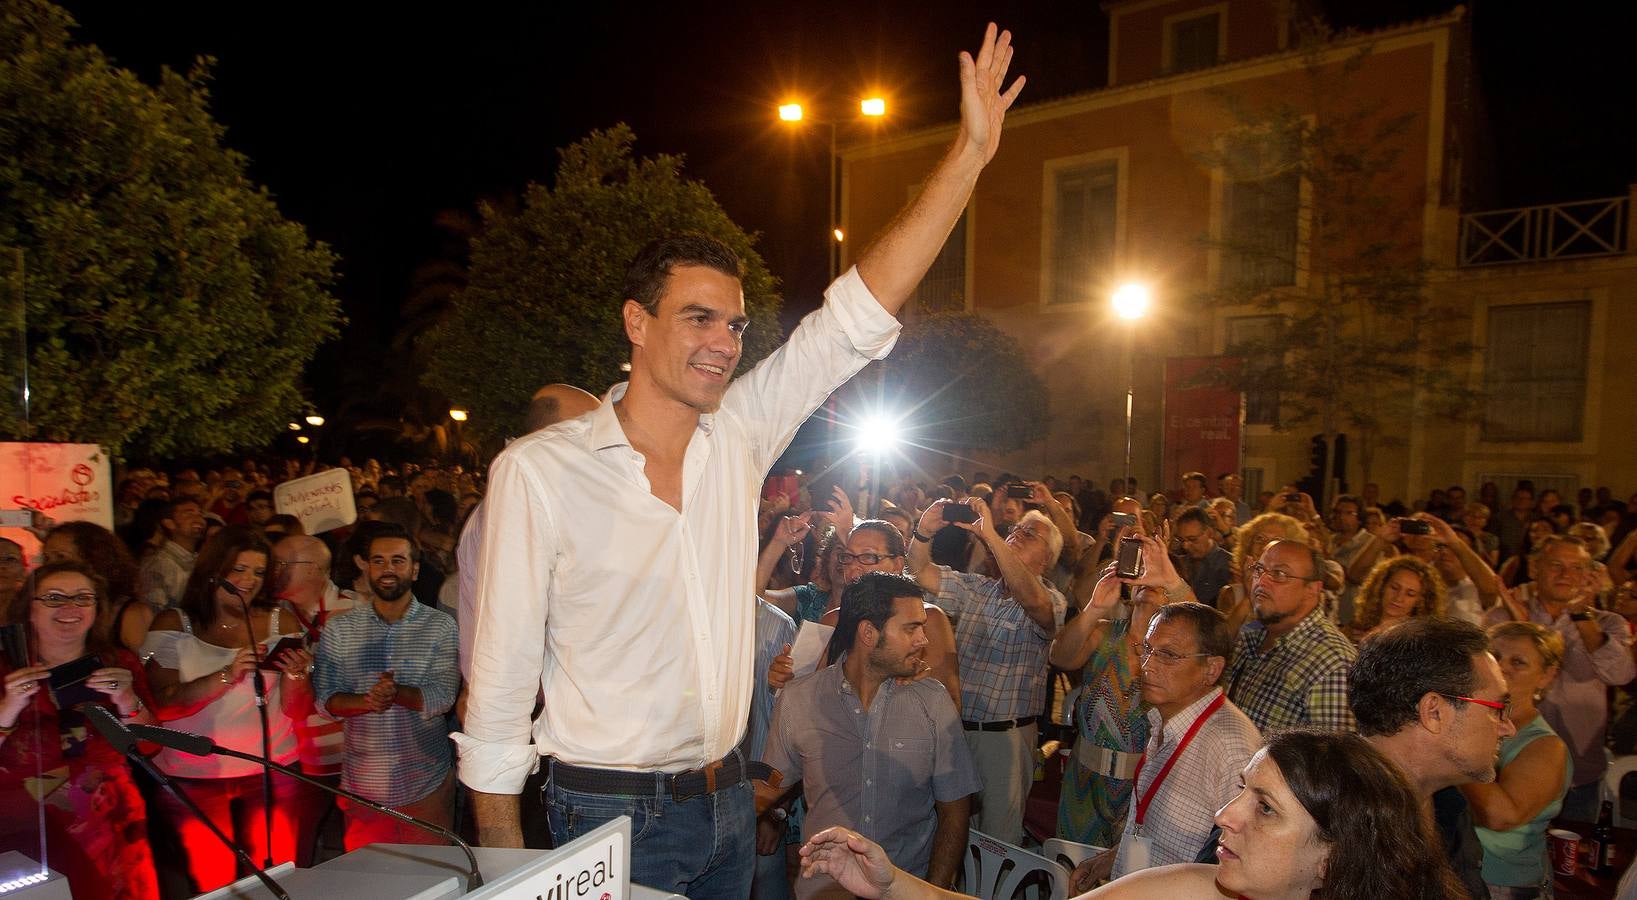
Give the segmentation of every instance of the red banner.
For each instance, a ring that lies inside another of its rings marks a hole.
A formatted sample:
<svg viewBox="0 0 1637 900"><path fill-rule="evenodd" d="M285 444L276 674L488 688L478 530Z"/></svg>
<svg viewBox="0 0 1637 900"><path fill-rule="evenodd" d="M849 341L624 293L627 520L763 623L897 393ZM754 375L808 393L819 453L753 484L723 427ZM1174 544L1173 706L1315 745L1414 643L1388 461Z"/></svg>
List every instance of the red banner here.
<svg viewBox="0 0 1637 900"><path fill-rule="evenodd" d="M1183 473L1195 471L1203 472L1214 486L1217 474L1240 471L1243 412L1243 395L1232 386L1240 364L1238 357L1171 357L1166 359L1161 479L1163 487L1173 490L1181 486Z"/></svg>

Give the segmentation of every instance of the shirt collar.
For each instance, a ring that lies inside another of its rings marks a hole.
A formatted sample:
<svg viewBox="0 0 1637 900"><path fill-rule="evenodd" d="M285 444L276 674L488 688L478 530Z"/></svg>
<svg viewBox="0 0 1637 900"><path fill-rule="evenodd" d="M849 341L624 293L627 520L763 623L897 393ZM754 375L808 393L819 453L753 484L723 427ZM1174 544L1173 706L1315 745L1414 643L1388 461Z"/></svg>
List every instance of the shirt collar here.
<svg viewBox="0 0 1637 900"><path fill-rule="evenodd" d="M1161 746L1179 739L1216 697L1222 694L1222 689L1218 686L1214 687L1167 722L1163 722L1163 733L1161 739ZM1162 717L1157 709L1150 708L1147 713L1152 729L1162 729Z"/></svg>
<svg viewBox="0 0 1637 900"><path fill-rule="evenodd" d="M390 623L381 617L372 600L369 605L369 611L381 624L397 624L406 623L419 618L427 612L424 604L420 603L411 591L409 595L410 602L404 616L395 623Z"/></svg>
<svg viewBox="0 0 1637 900"><path fill-rule="evenodd" d="M609 389L599 406L590 415L590 428L588 437L591 450L596 451L620 446L631 447L630 442L619 422L614 404L625 396L630 382L620 382ZM709 436L714 428L714 413L700 413L698 419L698 428Z"/></svg>

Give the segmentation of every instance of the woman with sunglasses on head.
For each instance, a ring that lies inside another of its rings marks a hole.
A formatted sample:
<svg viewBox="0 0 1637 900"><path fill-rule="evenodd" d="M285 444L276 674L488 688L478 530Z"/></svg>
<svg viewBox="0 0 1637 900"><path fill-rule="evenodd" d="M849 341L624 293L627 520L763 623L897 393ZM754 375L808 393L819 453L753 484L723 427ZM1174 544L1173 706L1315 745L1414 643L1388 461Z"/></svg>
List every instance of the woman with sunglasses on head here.
<svg viewBox="0 0 1637 900"><path fill-rule="evenodd" d="M295 616L281 617L277 601L266 588L269 547L253 526L229 526L204 543L177 608L158 614L143 648L160 718L170 727L207 736L222 746L257 755L263 754L263 736L255 684L259 660L284 636L301 637L301 627ZM166 748L154 760L258 865L269 855L276 862L292 860L295 851L294 816L298 808L299 783L281 774L273 775L273 829L269 854L261 765L221 756L196 757ZM313 709L309 675L313 656L305 649L290 649L271 661L277 668L263 671L271 760L293 765L298 757L294 725ZM167 794L164 803L189 852L188 867L199 891L209 891L235 880L237 860L188 810Z"/></svg>
<svg viewBox="0 0 1637 900"><path fill-rule="evenodd" d="M40 851L35 806L43 807L49 866L67 876L74 897L157 898L158 886L146 828L147 811L123 755L89 725L79 703L102 705L126 723L153 724L152 700L137 656L117 646L110 632L114 614L103 579L90 568L78 562L56 562L37 568L13 598L8 613L11 621L26 624L28 665L14 668L11 660L0 660L5 692L0 695L0 810L0 850L17 850L33 857ZM50 688L51 669L91 655L97 666L77 687ZM74 707L62 710L57 702L73 703L75 690L79 695Z"/></svg>
<svg viewBox="0 0 1637 900"><path fill-rule="evenodd" d="M1468 803L1483 851L1483 876L1493 900L1528 900L1549 896L1552 876L1546 853L1546 829L1559 812L1572 776L1567 746L1540 714L1536 705L1557 678L1564 652L1564 641L1557 632L1532 622L1506 622L1489 628L1490 648L1505 676L1509 693L1509 716L1517 732L1501 742L1495 782L1459 785Z"/></svg>
<svg viewBox="0 0 1637 900"><path fill-rule="evenodd" d="M1305 900L1316 897L1379 900L1463 900L1469 896L1455 878L1420 804L1399 770L1363 739L1354 734L1295 730L1276 733L1245 767L1241 792L1214 817L1222 830L1216 852L1220 865L1184 864L1141 870L1084 895L1082 900ZM840 827L819 832L801 849L803 877L823 872L860 897L900 900L940 899L961 896L935 888L897 869L874 842Z"/></svg>

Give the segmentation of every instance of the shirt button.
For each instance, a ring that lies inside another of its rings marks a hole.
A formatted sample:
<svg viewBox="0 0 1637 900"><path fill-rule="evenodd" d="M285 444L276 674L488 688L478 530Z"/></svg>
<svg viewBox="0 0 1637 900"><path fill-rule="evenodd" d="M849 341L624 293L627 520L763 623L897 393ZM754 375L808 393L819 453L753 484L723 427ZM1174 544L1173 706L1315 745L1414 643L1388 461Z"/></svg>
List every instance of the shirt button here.
<svg viewBox="0 0 1637 900"><path fill-rule="evenodd" d="M861 714L863 709L859 708L855 708L855 714Z"/></svg>
<svg viewBox="0 0 1637 900"><path fill-rule="evenodd" d="M864 821L868 822L872 821L872 817L868 816L866 816L864 820Z"/></svg>
<svg viewBox="0 0 1637 900"><path fill-rule="evenodd" d="M900 740L899 742L895 742L895 748L902 749L904 745Z"/></svg>
<svg viewBox="0 0 1637 900"><path fill-rule="evenodd" d="M867 787L873 785L873 780L871 779L866 779L865 783Z"/></svg>

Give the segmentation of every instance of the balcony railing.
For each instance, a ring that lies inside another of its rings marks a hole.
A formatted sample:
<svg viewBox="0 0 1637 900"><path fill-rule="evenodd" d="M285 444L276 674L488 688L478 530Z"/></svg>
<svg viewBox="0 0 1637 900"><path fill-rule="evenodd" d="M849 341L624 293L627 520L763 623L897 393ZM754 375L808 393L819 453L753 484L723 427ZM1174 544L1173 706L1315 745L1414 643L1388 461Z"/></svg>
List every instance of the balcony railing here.
<svg viewBox="0 0 1637 900"><path fill-rule="evenodd" d="M1484 266L1615 255L1625 253L1628 206L1628 197L1609 198L1472 213L1461 216L1459 266Z"/></svg>

